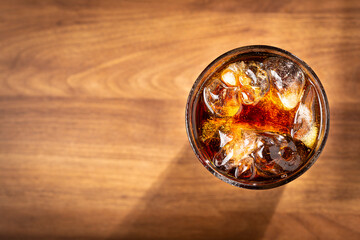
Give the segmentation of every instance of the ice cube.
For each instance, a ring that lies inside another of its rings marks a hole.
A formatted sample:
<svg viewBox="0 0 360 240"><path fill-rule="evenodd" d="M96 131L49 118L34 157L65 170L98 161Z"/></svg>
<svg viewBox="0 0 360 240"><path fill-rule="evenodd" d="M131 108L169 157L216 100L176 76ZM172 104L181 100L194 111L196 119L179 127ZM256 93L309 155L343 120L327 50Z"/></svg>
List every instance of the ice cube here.
<svg viewBox="0 0 360 240"><path fill-rule="evenodd" d="M222 72L221 76L221 80L228 86L236 86L237 84L238 78L236 74L232 71L228 69L226 69Z"/></svg>
<svg viewBox="0 0 360 240"><path fill-rule="evenodd" d="M307 147L312 148L315 143L317 138L318 130L315 120L315 109L316 93L314 87L311 85L309 85L304 92L304 94L298 109L295 115L294 123L291 131L291 135L295 138L303 142Z"/></svg>
<svg viewBox="0 0 360 240"><path fill-rule="evenodd" d="M285 110L289 110L296 107L300 101L303 90L305 83L305 79L303 71L293 62L287 59L279 57L270 57L264 61L264 65L267 72L269 76L271 82L277 91L277 95L282 103Z"/></svg>
<svg viewBox="0 0 360 240"><path fill-rule="evenodd" d="M242 159L241 160L235 169L234 176L237 178L241 177L242 178L246 178L250 179L253 178L256 172L255 173L254 163L254 159L251 157L246 157Z"/></svg>
<svg viewBox="0 0 360 240"><path fill-rule="evenodd" d="M265 132L259 133L258 138L256 149L253 154L255 160L254 163L255 167L260 175L268 176L279 175L283 174L283 173L296 170L302 163L300 152L296 145L290 136L284 136L276 133Z"/></svg>
<svg viewBox="0 0 360 240"><path fill-rule="evenodd" d="M219 132L220 142L220 146L221 148L225 146L228 142L230 142L233 138L230 134L226 134L226 133L220 130L217 132Z"/></svg>
<svg viewBox="0 0 360 240"><path fill-rule="evenodd" d="M214 165L217 167L218 167L223 170L228 171L236 166L235 165L233 158L232 160L233 154L233 150L235 149L229 148L225 148L223 147L218 153L214 155L213 160Z"/></svg>
<svg viewBox="0 0 360 240"><path fill-rule="evenodd" d="M221 72L221 80L228 86L239 86L239 76L243 70L245 65L244 66L244 62L239 63L237 62L229 65Z"/></svg>
<svg viewBox="0 0 360 240"><path fill-rule="evenodd" d="M220 79L215 78L205 87L203 93L204 101L207 107L212 113L216 114L221 117L228 117L233 116L240 111L241 111L242 107L241 103L239 102L238 91L239 91L238 87L229 87L224 84Z"/></svg>
<svg viewBox="0 0 360 240"><path fill-rule="evenodd" d="M243 103L248 105L251 104L255 104L259 102L264 95L268 92L270 85L268 77L266 71L262 69L261 63L251 61L246 64L242 61L238 66L240 67L239 82L241 91L240 95Z"/></svg>
<svg viewBox="0 0 360 240"><path fill-rule="evenodd" d="M235 177L248 178L254 175L253 159L250 155L256 147L256 143L257 137L255 133L247 130L242 131L240 130L236 130L236 133L229 133L233 137L226 136L228 141L213 158L213 164L223 170L228 172L235 168ZM227 134L222 133L223 136ZM231 138L233 140L228 140Z"/></svg>

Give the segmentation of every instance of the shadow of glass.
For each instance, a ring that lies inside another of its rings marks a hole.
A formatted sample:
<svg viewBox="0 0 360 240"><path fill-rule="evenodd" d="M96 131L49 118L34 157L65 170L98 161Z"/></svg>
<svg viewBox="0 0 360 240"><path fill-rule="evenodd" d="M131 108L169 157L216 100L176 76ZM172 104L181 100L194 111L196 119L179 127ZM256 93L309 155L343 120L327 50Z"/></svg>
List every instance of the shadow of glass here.
<svg viewBox="0 0 360 240"><path fill-rule="evenodd" d="M284 188L285 187L269 190L246 190L231 186L210 175L197 160L189 145L185 145L171 165L165 171L160 179L147 193L139 205L133 210L108 239L223 239L236 237L236 239L261 239L274 213Z"/></svg>

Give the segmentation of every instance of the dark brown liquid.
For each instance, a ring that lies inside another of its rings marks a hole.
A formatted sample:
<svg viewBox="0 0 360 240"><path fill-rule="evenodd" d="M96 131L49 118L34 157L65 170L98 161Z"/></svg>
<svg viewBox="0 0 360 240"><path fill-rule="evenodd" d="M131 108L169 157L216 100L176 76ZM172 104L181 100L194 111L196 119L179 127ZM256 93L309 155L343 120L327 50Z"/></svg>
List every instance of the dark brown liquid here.
<svg viewBox="0 0 360 240"><path fill-rule="evenodd" d="M284 135L285 136L290 136L290 133L298 107L288 110L283 109L276 94L272 88L256 105L247 105L243 104L241 112L232 117L229 117L231 123L246 129L250 129L255 131L272 132ZM220 151L220 140L219 136L215 134L213 137L205 139L201 138L204 134L204 124L210 120L217 117L208 110L204 102L203 94L199 94L198 101L195 105L196 127L196 133L202 144L202 150L212 162L214 155ZM294 142L302 160L302 165L307 161L312 149L308 148L300 141L294 139ZM261 181L264 180L280 178L280 175L267 176L257 172L256 175L251 177L251 180ZM235 177L234 169L227 170L219 168L220 171L232 177ZM306 76L306 83L304 89L311 83ZM256 61L263 60L263 58L261 59L257 58Z"/></svg>

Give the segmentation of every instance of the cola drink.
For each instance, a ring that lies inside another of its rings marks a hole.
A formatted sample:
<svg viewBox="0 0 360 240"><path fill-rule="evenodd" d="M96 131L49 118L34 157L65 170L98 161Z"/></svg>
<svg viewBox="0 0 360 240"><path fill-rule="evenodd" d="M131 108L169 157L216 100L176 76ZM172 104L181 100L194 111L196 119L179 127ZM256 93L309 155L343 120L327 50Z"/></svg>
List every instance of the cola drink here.
<svg viewBox="0 0 360 240"><path fill-rule="evenodd" d="M213 173L222 179L238 186L252 188L266 188L281 185L295 178L307 169L316 159L324 145L328 130L328 107L325 93L315 74L307 69L308 66L289 53L289 58L284 54L284 50L262 46L258 47L257 51L250 51L245 54L232 54L230 59L221 61L215 68L208 68L206 77L200 76L198 80L197 91L190 94L188 106L192 105L191 110L187 109L187 123L189 138L195 152L203 164ZM267 50L262 52L258 48ZM275 54L280 50L282 54Z"/></svg>

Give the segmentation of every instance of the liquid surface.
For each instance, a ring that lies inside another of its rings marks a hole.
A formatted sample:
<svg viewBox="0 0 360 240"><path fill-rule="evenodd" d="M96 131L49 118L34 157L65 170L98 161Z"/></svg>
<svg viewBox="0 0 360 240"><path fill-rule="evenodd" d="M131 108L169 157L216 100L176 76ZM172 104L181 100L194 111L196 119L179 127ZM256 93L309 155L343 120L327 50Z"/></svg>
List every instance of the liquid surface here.
<svg viewBox="0 0 360 240"><path fill-rule="evenodd" d="M196 127L197 135L202 145L202 149L217 169L224 174L239 179L254 181L261 181L286 177L300 168L307 160L317 141L319 119L320 112L317 93L311 82L299 66L287 59L280 57L257 57L237 61L224 66L206 81L196 104Z"/></svg>

